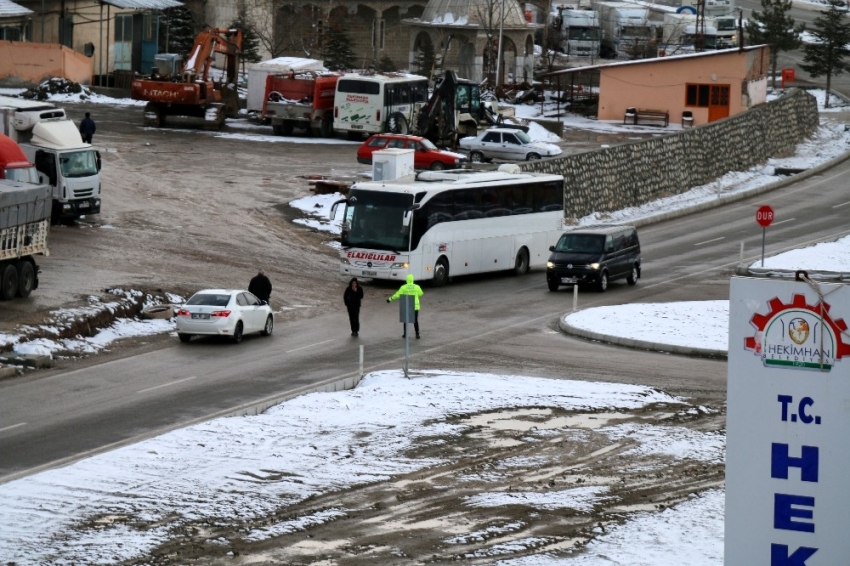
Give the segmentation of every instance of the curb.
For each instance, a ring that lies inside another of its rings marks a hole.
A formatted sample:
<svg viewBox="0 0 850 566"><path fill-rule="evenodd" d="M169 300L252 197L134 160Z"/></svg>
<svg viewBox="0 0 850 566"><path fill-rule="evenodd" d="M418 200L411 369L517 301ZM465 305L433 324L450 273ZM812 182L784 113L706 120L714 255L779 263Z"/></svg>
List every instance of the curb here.
<svg viewBox="0 0 850 566"><path fill-rule="evenodd" d="M741 276L768 278L794 278L798 270L789 270L753 267L745 263L737 266L735 270L735 274ZM813 271L805 270L808 277L814 281L843 283L850 282L850 272L818 271Z"/></svg>
<svg viewBox="0 0 850 566"><path fill-rule="evenodd" d="M665 344L642 340L608 335L572 326L565 321L566 315L559 316L558 324L561 330L566 334L600 342L630 348L691 356L724 359L728 358L728 352L724 350Z"/></svg>

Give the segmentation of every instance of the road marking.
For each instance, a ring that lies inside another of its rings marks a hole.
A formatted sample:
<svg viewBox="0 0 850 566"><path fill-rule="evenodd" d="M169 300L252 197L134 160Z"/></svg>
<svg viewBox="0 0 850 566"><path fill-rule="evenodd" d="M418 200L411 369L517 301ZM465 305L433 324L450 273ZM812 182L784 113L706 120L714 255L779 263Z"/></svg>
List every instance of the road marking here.
<svg viewBox="0 0 850 566"><path fill-rule="evenodd" d="M198 377L196 376L191 376L186 378L170 382L156 386L141 390L137 391L137 393L143 393L162 388L167 387L180 383L195 379Z"/></svg>
<svg viewBox="0 0 850 566"><path fill-rule="evenodd" d="M286 353L290 353L305 349L324 344L329 343L335 341L332 339L312 344L297 348L286 351Z"/></svg>
<svg viewBox="0 0 850 566"><path fill-rule="evenodd" d="M796 219L794 218L790 218L781 221L772 223L771 227L772 226L774 226L788 222L794 221Z"/></svg>
<svg viewBox="0 0 850 566"><path fill-rule="evenodd" d="M848 205L850 205L850 201L846 201L848 202L841 203L833 206L830 208L839 208Z"/></svg>
<svg viewBox="0 0 850 566"><path fill-rule="evenodd" d="M705 244L714 242L719 241L725 239L725 237L720 237L706 241L695 243L694 246L700 246Z"/></svg>
<svg viewBox="0 0 850 566"><path fill-rule="evenodd" d="M23 422L19 423L2 428L0 428L0 432L4 432L5 431L23 426L24 426L28 423Z"/></svg>

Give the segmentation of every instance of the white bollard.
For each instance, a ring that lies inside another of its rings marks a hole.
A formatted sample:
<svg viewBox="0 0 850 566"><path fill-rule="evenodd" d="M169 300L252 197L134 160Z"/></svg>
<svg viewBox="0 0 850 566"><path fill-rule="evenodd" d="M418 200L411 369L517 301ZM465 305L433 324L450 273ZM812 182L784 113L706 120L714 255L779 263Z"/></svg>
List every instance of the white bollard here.
<svg viewBox="0 0 850 566"><path fill-rule="evenodd" d="M359 349L359 374L361 378L363 377L364 373L364 346L360 344Z"/></svg>
<svg viewBox="0 0 850 566"><path fill-rule="evenodd" d="M578 295L578 285L574 283L573 288L573 305L572 310L574 313L577 309Z"/></svg>

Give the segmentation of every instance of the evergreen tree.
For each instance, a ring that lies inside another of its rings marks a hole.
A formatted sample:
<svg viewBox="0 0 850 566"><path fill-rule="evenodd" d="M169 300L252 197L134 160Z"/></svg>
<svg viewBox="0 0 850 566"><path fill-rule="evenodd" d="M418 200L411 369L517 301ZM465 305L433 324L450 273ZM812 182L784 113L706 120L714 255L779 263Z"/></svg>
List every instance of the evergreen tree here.
<svg viewBox="0 0 850 566"><path fill-rule="evenodd" d="M788 13L792 7L791 0L761 0L762 12L753 11L751 19L747 21L746 30L752 45L767 44L770 48L770 61L773 87L776 87L776 73L777 61L779 52L797 49L801 45L800 34L805 30L805 24L795 25L795 21Z"/></svg>
<svg viewBox="0 0 850 566"><path fill-rule="evenodd" d="M179 54L183 58L187 57L194 43L195 36L199 30L191 11L184 6L180 6L163 10L161 15L159 28L160 36L160 48L162 52Z"/></svg>
<svg viewBox="0 0 850 566"><path fill-rule="evenodd" d="M379 72L395 72L398 70L397 67L392 60L388 55L385 55L379 59L377 63L376 68Z"/></svg>
<svg viewBox="0 0 850 566"><path fill-rule="evenodd" d="M242 30L243 34L242 52L241 59L247 63L253 63L260 62L261 58L259 50L260 46L260 42L253 26L247 22L244 13L240 13L236 21L231 24L230 28L237 28Z"/></svg>
<svg viewBox="0 0 850 566"><path fill-rule="evenodd" d="M814 28L810 33L817 39L815 43L804 45L804 62L799 66L814 78L826 76L826 92L824 105L828 108L832 76L841 74L842 72L850 70L850 63L846 59L850 53L847 47L850 42L850 24L847 20L845 10L841 9L844 5L844 1L836 0L830 0L830 8L814 20Z"/></svg>
<svg viewBox="0 0 850 566"><path fill-rule="evenodd" d="M323 55L325 66L331 70L344 70L353 68L356 60L356 56L352 48L351 41L343 27L337 23L331 23L325 32L323 44Z"/></svg>

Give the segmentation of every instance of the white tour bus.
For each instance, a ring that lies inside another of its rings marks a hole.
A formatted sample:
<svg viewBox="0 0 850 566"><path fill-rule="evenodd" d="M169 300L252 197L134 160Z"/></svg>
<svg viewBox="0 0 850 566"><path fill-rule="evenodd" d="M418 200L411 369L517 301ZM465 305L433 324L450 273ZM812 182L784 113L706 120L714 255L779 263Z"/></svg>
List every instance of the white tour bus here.
<svg viewBox="0 0 850 566"><path fill-rule="evenodd" d="M352 276L401 281L410 273L418 280L431 280L435 286L445 285L449 277L486 272L513 270L518 274L526 273L530 267L544 267L549 257L549 249L560 237L563 226L563 177L558 174L454 171L420 173L415 180L377 181L360 182L351 187L348 197L334 205L330 217L335 218L336 207L344 202L345 208L341 239L341 273Z"/></svg>
<svg viewBox="0 0 850 566"><path fill-rule="evenodd" d="M421 76L398 73L386 74L344 74L337 83L334 102L334 131L344 133L353 138L388 131L407 134L419 109L428 102L428 79Z"/></svg>

